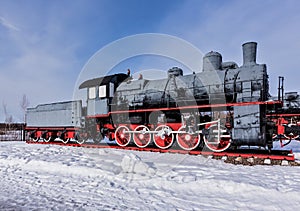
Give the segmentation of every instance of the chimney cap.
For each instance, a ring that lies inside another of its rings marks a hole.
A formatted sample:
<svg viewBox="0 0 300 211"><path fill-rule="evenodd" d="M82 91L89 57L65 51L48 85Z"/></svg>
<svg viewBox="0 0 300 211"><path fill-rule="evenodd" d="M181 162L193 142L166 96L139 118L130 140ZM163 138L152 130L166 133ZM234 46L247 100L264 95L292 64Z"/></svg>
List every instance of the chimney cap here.
<svg viewBox="0 0 300 211"><path fill-rule="evenodd" d="M242 46L246 45L253 44L257 45L257 42L253 41L248 41L250 42L246 42L242 44Z"/></svg>

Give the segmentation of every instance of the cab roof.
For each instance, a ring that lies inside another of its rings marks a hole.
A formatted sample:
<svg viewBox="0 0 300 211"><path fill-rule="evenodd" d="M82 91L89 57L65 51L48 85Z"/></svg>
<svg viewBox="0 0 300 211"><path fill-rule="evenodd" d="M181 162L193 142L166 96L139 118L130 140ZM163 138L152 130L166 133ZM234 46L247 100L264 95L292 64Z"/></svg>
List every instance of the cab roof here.
<svg viewBox="0 0 300 211"><path fill-rule="evenodd" d="M102 77L92 79L85 81L81 84L80 83L79 89L89 88L92 87L109 84L110 83L112 83L116 85L120 84L122 82L128 78L130 77L126 74L122 73L117 73L119 74L110 75Z"/></svg>

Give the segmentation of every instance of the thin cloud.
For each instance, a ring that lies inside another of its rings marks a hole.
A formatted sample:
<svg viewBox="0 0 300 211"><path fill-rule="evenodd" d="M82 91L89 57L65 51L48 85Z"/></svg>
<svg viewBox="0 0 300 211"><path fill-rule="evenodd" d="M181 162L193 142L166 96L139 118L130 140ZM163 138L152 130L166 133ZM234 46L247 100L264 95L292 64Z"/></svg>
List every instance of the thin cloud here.
<svg viewBox="0 0 300 211"><path fill-rule="evenodd" d="M20 29L8 21L4 18L2 17L0 17L0 24L6 28L10 30L19 31L20 31Z"/></svg>

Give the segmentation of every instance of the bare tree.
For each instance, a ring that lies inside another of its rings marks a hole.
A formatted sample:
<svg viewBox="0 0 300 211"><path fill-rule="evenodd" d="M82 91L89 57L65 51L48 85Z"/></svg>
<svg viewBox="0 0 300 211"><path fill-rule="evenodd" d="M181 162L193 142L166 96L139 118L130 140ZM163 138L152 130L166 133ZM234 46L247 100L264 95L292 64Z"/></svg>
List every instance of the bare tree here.
<svg viewBox="0 0 300 211"><path fill-rule="evenodd" d="M5 117L5 123L10 124L13 122L13 118L12 115L9 114L7 110L7 104L3 102L3 109Z"/></svg>
<svg viewBox="0 0 300 211"><path fill-rule="evenodd" d="M22 100L20 101L20 105L23 111L24 115L24 120L23 118L25 124L26 122L26 110L29 105L30 104L28 99L26 95L27 94L23 94Z"/></svg>
<svg viewBox="0 0 300 211"><path fill-rule="evenodd" d="M8 114L7 109L7 105L3 100L2 104L3 110L5 117L6 118Z"/></svg>
<svg viewBox="0 0 300 211"><path fill-rule="evenodd" d="M13 122L13 117L12 115L8 113L7 108L7 104L3 102L2 105L3 105L3 109L5 117L5 122L7 126L8 130L10 130L10 127Z"/></svg>

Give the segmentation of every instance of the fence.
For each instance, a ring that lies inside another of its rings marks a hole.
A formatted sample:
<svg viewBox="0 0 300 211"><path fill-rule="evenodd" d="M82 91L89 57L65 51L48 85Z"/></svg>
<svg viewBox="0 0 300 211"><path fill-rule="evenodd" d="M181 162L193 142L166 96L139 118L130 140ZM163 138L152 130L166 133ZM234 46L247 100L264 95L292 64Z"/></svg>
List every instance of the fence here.
<svg viewBox="0 0 300 211"><path fill-rule="evenodd" d="M9 124L5 123L0 123L0 141L23 141L24 139L24 134L25 124L19 123L13 123Z"/></svg>

